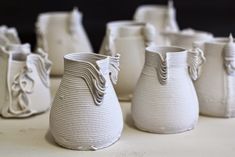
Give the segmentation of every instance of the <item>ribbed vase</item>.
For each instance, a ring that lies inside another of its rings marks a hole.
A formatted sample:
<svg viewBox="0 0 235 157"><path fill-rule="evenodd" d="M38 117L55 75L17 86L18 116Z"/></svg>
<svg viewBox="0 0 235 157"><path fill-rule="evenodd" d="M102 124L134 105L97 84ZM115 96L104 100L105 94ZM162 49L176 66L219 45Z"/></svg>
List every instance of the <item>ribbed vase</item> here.
<svg viewBox="0 0 235 157"><path fill-rule="evenodd" d="M109 57L101 55L84 53L76 53L72 54L69 54L64 57L65 65L65 69L63 77L52 106L50 116L50 130L56 142L60 145L69 149L86 150L95 150L110 146L120 138L123 126L123 121L121 109L116 94L112 85L111 80L115 83L117 76L119 57Z"/></svg>
<svg viewBox="0 0 235 157"><path fill-rule="evenodd" d="M176 47L147 47L146 50L146 58L144 67L141 75L139 79L135 90L134 95L132 102L132 115L135 125L140 129L148 132L159 133L177 133L185 131L190 130L195 127L198 119L198 102L197 97L192 81L190 77L189 68L192 63L190 57L196 54L190 54L184 49ZM196 75L197 71L191 72Z"/></svg>

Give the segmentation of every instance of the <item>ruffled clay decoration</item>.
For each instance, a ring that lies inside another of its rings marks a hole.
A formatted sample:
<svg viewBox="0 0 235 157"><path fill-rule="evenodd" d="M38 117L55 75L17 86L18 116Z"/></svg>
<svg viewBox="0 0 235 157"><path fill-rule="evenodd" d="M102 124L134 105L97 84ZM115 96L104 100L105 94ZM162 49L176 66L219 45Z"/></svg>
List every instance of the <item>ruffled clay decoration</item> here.
<svg viewBox="0 0 235 157"><path fill-rule="evenodd" d="M15 77L11 87L12 92L12 96L13 98L16 97L18 107L11 107L12 103L10 103L9 110L10 113L16 115L20 115L30 113L30 106L29 106L31 102L30 103L29 94L31 94L33 92L34 86L34 80L29 75L32 71L33 70L26 66L15 76ZM19 110L18 111L13 108L19 108Z"/></svg>
<svg viewBox="0 0 235 157"><path fill-rule="evenodd" d="M224 58L224 64L226 71L228 75L235 76L235 43L234 45L232 34L230 34L228 43L224 46L223 54Z"/></svg>
<svg viewBox="0 0 235 157"><path fill-rule="evenodd" d="M116 82L119 62L119 55L113 57L88 53L74 53L72 54L68 54L64 57L65 63L65 71L62 80L51 107L50 118L50 131L57 143L62 146L70 149L83 150L96 150L110 146L112 144L118 140L121 134L123 126L123 122L121 108L111 82Z"/></svg>
<svg viewBox="0 0 235 157"><path fill-rule="evenodd" d="M201 72L201 67L204 63L206 60L206 59L203 52L199 47L198 49L194 43L193 45L193 49L189 50L189 58L188 56L189 60L189 71L190 75L193 80L197 80L200 76Z"/></svg>
<svg viewBox="0 0 235 157"><path fill-rule="evenodd" d="M161 84L164 85L167 83L167 64L166 59L165 59L161 56L160 55L161 61L160 66L159 66L157 71L158 73L158 79Z"/></svg>
<svg viewBox="0 0 235 157"><path fill-rule="evenodd" d="M15 28L9 28L6 26L0 26L0 45L2 46L6 46L12 44L19 44L21 43L20 40L18 36L18 34Z"/></svg>
<svg viewBox="0 0 235 157"><path fill-rule="evenodd" d="M110 57L109 60L110 60L109 63L110 67L109 65L110 75L110 77L113 84L116 84L118 79L118 72L120 71L119 66L120 65L119 62L120 58L120 54L116 54L114 57Z"/></svg>

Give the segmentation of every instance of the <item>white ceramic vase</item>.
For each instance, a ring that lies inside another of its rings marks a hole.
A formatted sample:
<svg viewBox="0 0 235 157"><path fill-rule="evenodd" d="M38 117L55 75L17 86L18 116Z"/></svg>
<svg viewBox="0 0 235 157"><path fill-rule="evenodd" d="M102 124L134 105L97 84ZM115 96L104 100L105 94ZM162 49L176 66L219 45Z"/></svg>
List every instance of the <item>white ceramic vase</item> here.
<svg viewBox="0 0 235 157"><path fill-rule="evenodd" d="M183 48L173 47L146 47L146 56L145 65L136 87L133 98L131 112L132 110L132 116L136 127L144 131L156 133L177 133L189 130L195 127L197 122L199 113L197 96L191 78L197 79L198 75L198 69L203 60L203 53L196 51L189 52Z"/></svg>
<svg viewBox="0 0 235 157"><path fill-rule="evenodd" d="M153 40L155 37L155 32L153 26L149 24L140 23L132 21L115 21L107 24L106 33L100 51L101 54L109 55L113 56L117 51L122 57L120 61L120 68L121 70L119 74L119 80L115 88L116 91L120 100L124 100L129 101L132 97L133 92L142 69L144 64L144 58L145 47L149 45L153 44Z"/></svg>
<svg viewBox="0 0 235 157"><path fill-rule="evenodd" d="M0 26L0 46L6 46L12 44L19 44L21 43L19 38L18 35L18 34L15 28L7 28L9 27L2 25L4 26Z"/></svg>
<svg viewBox="0 0 235 157"><path fill-rule="evenodd" d="M67 55L64 57L65 69L63 77L51 108L50 119L50 130L56 142L60 145L69 149L84 150L95 150L110 146L112 144L118 140L121 134L123 126L123 121L121 109L115 92L111 82L116 83L119 67L119 56L111 57L96 54L86 53L73 53Z"/></svg>
<svg viewBox="0 0 235 157"><path fill-rule="evenodd" d="M63 56L68 53L75 52L93 52L89 41L84 29L82 25L82 15L76 8L71 12L55 12L43 13L39 15L36 25L37 37L37 47L41 48L49 54L49 58L53 63L51 74L54 75L63 75Z"/></svg>
<svg viewBox="0 0 235 157"><path fill-rule="evenodd" d="M198 41L207 41L213 39L213 35L210 33L201 31L197 31L192 29L187 29L177 32L166 32L162 33L166 38L169 45L182 47L187 49L191 49L193 44L193 42Z"/></svg>
<svg viewBox="0 0 235 157"><path fill-rule="evenodd" d="M207 59L206 63L203 65L200 79L195 82L195 87L198 95L200 108L200 113L204 115L219 117L235 117L235 44L233 40L232 36L230 36L230 40L227 38L221 39L223 38L216 38L210 41L204 42L195 42L195 46L203 50Z"/></svg>
<svg viewBox="0 0 235 157"><path fill-rule="evenodd" d="M144 22L152 24L155 28L157 33L157 35L154 41L158 45L163 45L167 44L166 38L160 33L165 32L177 32L179 29L176 19L176 13L175 9L173 5L173 1L168 1L168 6L162 5L143 5L137 8L135 13L134 16L134 20L135 20L139 22Z"/></svg>
<svg viewBox="0 0 235 157"><path fill-rule="evenodd" d="M0 47L0 66L1 70L0 77L0 113L2 117L9 118L13 117L15 118L26 117L46 111L50 106L51 101L49 75L51 64L51 62L47 59L47 55L41 50L39 50L35 53L30 53L30 46L27 44L23 45L10 45L6 47Z"/></svg>

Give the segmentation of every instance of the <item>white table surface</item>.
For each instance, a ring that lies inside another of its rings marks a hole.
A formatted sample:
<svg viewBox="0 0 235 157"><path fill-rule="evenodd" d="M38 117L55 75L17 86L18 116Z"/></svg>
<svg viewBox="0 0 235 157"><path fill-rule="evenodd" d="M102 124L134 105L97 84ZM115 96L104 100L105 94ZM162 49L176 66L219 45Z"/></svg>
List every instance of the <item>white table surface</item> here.
<svg viewBox="0 0 235 157"><path fill-rule="evenodd" d="M235 119L227 119L213 118L200 116L199 122L197 126L194 130L178 134L164 135L147 133L137 130L133 125L130 114L130 103L126 102L121 102L121 105L123 112L125 124L122 136L118 142L107 148L96 151L76 151L63 148L55 144L52 137L48 132L48 122L49 112L25 119L4 119L0 118L0 157L36 157L40 156L47 157L76 157L80 156L87 157L155 157L212 157L235 157ZM61 79L52 79L52 93L55 93Z"/></svg>

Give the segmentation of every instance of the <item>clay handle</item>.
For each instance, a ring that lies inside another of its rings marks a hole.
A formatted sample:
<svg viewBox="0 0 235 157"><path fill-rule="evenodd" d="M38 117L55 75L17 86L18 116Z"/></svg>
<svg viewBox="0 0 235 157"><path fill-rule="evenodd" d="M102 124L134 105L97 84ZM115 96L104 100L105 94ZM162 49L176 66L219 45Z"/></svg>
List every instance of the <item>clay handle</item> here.
<svg viewBox="0 0 235 157"><path fill-rule="evenodd" d="M189 52L189 71L190 75L193 80L197 80L200 76L201 71L201 67L204 63L206 60L205 55L204 57L204 52L199 48L194 45L193 44L193 49L190 49Z"/></svg>

